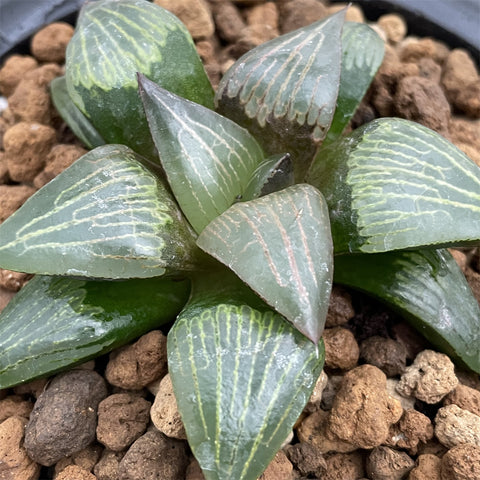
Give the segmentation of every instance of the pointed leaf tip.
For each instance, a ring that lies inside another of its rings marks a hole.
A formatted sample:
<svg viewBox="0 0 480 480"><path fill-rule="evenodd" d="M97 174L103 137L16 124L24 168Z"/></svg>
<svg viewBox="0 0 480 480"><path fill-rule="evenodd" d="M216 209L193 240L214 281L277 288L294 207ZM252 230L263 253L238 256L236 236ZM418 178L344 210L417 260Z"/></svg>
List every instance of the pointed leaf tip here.
<svg viewBox="0 0 480 480"><path fill-rule="evenodd" d="M145 77L139 76L140 91L151 133L172 190L184 214L198 234L213 219L230 207L243 192L256 167L263 159L264 155L259 145L250 133L230 120L206 108L177 96L160 87Z"/></svg>
<svg viewBox="0 0 480 480"><path fill-rule="evenodd" d="M311 185L299 184L248 202L237 203L207 226L197 240L198 246L233 270L240 278L314 343L318 343L324 327L331 289L333 270L333 251L327 207L322 194Z"/></svg>
<svg viewBox="0 0 480 480"><path fill-rule="evenodd" d="M251 50L237 60L222 78L215 95L217 110L251 131L268 154L291 152L297 181L302 181L307 167L311 161L316 149L325 137L334 115L341 71L341 36L345 14L343 10L310 25L278 37Z"/></svg>
<svg viewBox="0 0 480 480"><path fill-rule="evenodd" d="M37 192L16 212L0 225L0 266L6 269L51 275L68 275L112 279L159 276L169 272L191 270L198 260L197 255L202 254L195 246L191 230L164 184L150 168L151 164L124 145L105 145L95 149L80 158L71 166Z"/></svg>

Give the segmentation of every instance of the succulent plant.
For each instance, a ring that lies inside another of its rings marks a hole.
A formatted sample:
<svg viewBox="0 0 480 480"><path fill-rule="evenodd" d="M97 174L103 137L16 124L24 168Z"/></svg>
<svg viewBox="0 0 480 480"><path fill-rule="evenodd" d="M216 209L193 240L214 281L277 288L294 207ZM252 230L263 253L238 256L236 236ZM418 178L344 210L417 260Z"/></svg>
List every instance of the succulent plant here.
<svg viewBox="0 0 480 480"><path fill-rule="evenodd" d="M0 315L0 389L50 374L106 352L170 321L168 336L169 370L190 446L207 479L255 479L262 473L293 427L309 397L324 364L322 336L333 281L380 298L406 318L440 348L476 372L480 372L479 307L460 270L445 247L470 245L480 242L480 168L439 134L415 123L395 118L378 119L350 133L343 133L383 59L383 43L367 25L344 22L344 11L261 45L241 57L224 76L215 96L187 30L172 14L144 0L101 0L85 5L67 52L66 76L51 83L55 105L72 129L92 150L40 190L0 226L0 267L37 274Z"/></svg>

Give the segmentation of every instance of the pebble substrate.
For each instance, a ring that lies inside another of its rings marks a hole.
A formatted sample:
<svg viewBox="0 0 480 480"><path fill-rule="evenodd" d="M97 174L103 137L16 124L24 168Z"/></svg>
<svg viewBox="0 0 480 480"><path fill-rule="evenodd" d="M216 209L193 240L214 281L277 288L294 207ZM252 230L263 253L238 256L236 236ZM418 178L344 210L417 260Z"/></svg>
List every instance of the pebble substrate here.
<svg viewBox="0 0 480 480"><path fill-rule="evenodd" d="M312 396L285 445L262 476L262 480L281 480L307 478L350 480L367 479L378 480L466 480L480 478L480 376L458 369L446 355L439 353L394 313L354 292L334 286L325 334L326 365ZM167 371L166 333L156 329L133 343L79 368L0 392L0 478L27 480L54 478L58 480L134 480L160 478L166 480L200 480L204 478L189 449ZM421 123L447 137L480 166L480 79L475 63L465 50L450 48L434 39L408 36L404 20L396 14L384 15L373 26L386 43L386 57L367 95L352 122L353 128L376 117L397 116ZM0 117L0 223L7 218L32 194L86 152L62 122L51 103L48 88L49 81L63 73L65 48L73 32L71 25L58 23L45 27L32 38L31 55L10 57L0 70L0 92L9 102ZM217 0L154 0L180 17L189 28L213 85L239 56L261 43L322 18L342 7L317 0L239 1ZM452 251L480 302L480 264L478 248ZM0 270L0 311L29 278L26 274ZM360 8L354 5L347 12L348 21L366 21Z"/></svg>

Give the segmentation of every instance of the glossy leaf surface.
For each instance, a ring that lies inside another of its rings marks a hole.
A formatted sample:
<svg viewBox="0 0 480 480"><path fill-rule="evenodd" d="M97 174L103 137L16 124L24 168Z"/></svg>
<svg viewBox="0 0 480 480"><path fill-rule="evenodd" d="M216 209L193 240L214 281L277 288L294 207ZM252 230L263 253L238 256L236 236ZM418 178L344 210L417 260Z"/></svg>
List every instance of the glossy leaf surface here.
<svg viewBox="0 0 480 480"><path fill-rule="evenodd" d="M295 327L316 344L322 333L328 307L332 277L332 244L327 206L320 192L310 185L300 184L248 202L237 203L207 226L197 240L198 246L231 269L272 307L287 318Z"/></svg>
<svg viewBox="0 0 480 480"><path fill-rule="evenodd" d="M0 389L50 374L85 361L112 350L155 328L174 319L187 300L189 291L189 282L155 278L113 282L105 281L88 281L69 278L36 276L14 297L0 315Z"/></svg>
<svg viewBox="0 0 480 480"><path fill-rule="evenodd" d="M354 22L345 22L342 37L342 61L339 91L337 101L337 107L328 134L321 146L325 146L335 140L342 132L354 114L382 62L384 54L384 42L375 31L366 24Z"/></svg>
<svg viewBox="0 0 480 480"><path fill-rule="evenodd" d="M480 308L463 274L448 250L425 250L392 252L370 255L336 256L335 261L335 270L334 281L355 288L374 296L385 302L398 311L433 344L449 355L460 360L471 369L480 374L480 333L479 328Z"/></svg>
<svg viewBox="0 0 480 480"><path fill-rule="evenodd" d="M480 168L462 152L438 134L416 123L401 119L383 118L371 122L320 151L306 179L324 193L329 207L335 253L356 252L377 253L393 250L426 246L467 245L480 241Z"/></svg>
<svg viewBox="0 0 480 480"><path fill-rule="evenodd" d="M105 142L99 133L85 116L76 106L72 101L68 93L65 77L61 76L54 79L50 84L51 98L56 109L75 135L90 149L103 145Z"/></svg>
<svg viewBox="0 0 480 480"><path fill-rule="evenodd" d="M294 184L293 166L289 154L277 154L270 157L265 160L255 169L249 182L246 187L241 199L242 201L246 201L278 191Z"/></svg>
<svg viewBox="0 0 480 480"><path fill-rule="evenodd" d="M67 48L66 59L66 75L68 91L74 102L108 143L118 143L128 145L135 151L151 159L157 159L155 147L149 133L147 123L137 89L137 72L141 72L167 89L209 107L213 107L213 91L188 30L179 19L165 9L144 0L102 0L86 3L80 13L75 33Z"/></svg>
<svg viewBox="0 0 480 480"><path fill-rule="evenodd" d="M304 173L318 145L325 137L334 115L339 84L341 59L341 33L345 14L344 10L325 19L267 42L253 49L240 58L227 72L220 83L215 96L217 110L251 131L268 154L287 152L291 154L294 162L297 183L302 181Z"/></svg>
<svg viewBox="0 0 480 480"><path fill-rule="evenodd" d="M123 145L105 145L89 152L36 193L18 210L0 225L0 267L12 270L53 275L63 275L119 279L124 278L160 276L167 272L193 269L196 259L196 252L202 254L195 246L191 231L166 187L150 169L142 158Z"/></svg>
<svg viewBox="0 0 480 480"><path fill-rule="evenodd" d="M162 165L167 175L171 187L184 214L198 233L213 219L230 207L242 193L256 167L263 159L263 153L259 145L249 132L228 119L206 108L170 93L144 77L139 77L140 90L151 132L159 153Z"/></svg>
<svg viewBox="0 0 480 480"><path fill-rule="evenodd" d="M225 292L226 279L221 277L219 283L206 280L207 284L200 293L193 291L193 298L179 316L168 336L169 370L190 446L202 469L207 480L228 479L244 480L256 479L267 466L289 433L309 398L323 365L324 357L323 342L318 357L315 346L293 328L279 315L264 308L254 308L236 297L243 288L239 285L232 295Z"/></svg>

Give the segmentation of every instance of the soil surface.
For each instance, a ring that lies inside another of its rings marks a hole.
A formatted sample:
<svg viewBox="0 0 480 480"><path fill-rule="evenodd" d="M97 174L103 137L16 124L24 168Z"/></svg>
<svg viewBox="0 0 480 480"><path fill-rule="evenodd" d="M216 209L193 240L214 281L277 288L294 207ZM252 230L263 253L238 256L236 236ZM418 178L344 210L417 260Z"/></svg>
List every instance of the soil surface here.
<svg viewBox="0 0 480 480"><path fill-rule="evenodd" d="M326 364L312 396L286 443L262 476L262 480L316 479L335 480L451 480L480 479L480 376L458 369L449 357L437 351L395 314L357 293L334 286L325 334ZM0 479L29 480L54 478L58 480L134 480L138 479L199 480L204 478L189 449L167 371L166 332L157 329L115 352L70 371L0 392ZM475 63L465 50L452 50L434 39L409 37L402 17L386 14L373 26L386 43L386 57L365 99L351 123L354 128L377 117L398 116L424 124L442 134L480 165L480 79ZM87 151L63 123L51 103L47 84L63 72L65 48L74 30L70 25L57 23L40 30L31 41L31 56L11 56L0 69L0 92L9 102L0 117L0 223L21 206L29 196ZM342 7L317 0L240 1L212 0L154 0L180 17L190 30L214 87L228 67L242 54L265 41L320 19ZM480 302L480 263L478 247L452 251ZM0 269L0 311L30 278L28 275ZM347 12L348 21L365 21L361 10L354 5Z"/></svg>

